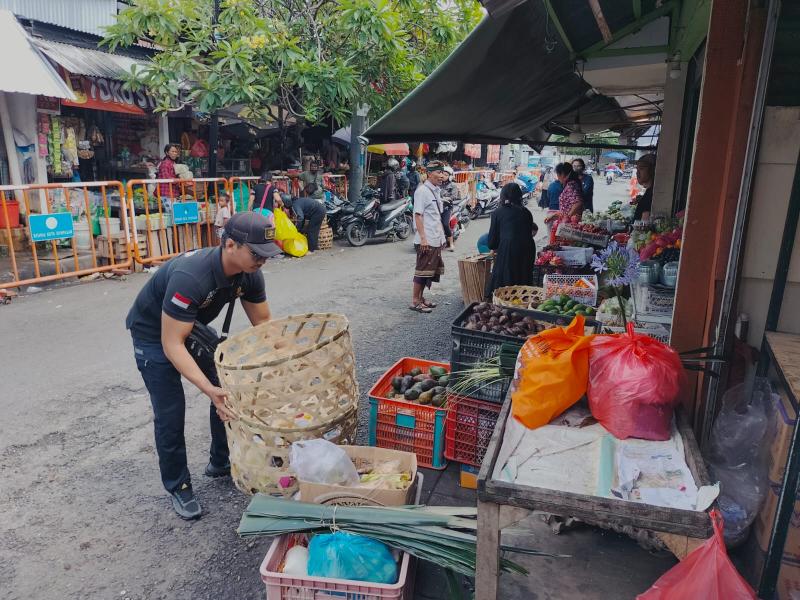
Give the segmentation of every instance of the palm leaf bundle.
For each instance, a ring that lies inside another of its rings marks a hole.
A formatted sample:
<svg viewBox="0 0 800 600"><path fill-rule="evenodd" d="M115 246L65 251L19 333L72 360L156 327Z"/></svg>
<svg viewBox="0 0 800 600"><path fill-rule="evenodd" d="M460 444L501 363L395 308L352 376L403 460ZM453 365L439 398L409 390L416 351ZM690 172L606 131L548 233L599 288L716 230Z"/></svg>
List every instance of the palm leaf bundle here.
<svg viewBox="0 0 800 600"><path fill-rule="evenodd" d="M256 494L243 514L238 530L241 537L257 535L276 536L294 532L321 533L336 529L372 538L422 559L467 576L474 577L476 565L476 549L477 509L458 507L430 507L420 506L398 507L331 506L305 503ZM505 571L520 574L527 574L526 568L506 559L501 559L501 568ZM507 547L503 548L532 555L555 556L543 552Z"/></svg>

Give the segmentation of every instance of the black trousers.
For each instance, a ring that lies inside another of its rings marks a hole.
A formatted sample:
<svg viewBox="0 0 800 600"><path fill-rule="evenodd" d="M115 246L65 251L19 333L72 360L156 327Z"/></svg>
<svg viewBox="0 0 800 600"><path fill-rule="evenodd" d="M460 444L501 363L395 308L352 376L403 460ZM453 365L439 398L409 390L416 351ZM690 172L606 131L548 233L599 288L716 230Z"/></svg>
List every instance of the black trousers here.
<svg viewBox="0 0 800 600"><path fill-rule="evenodd" d="M441 216L444 233L446 238L452 238L453 234L450 227L450 223L452 207L446 205L442 211Z"/></svg>
<svg viewBox="0 0 800 600"><path fill-rule="evenodd" d="M325 216L324 210L323 212L312 214L308 219L308 223L304 228L303 232L307 236L309 248L309 251L316 251L318 248L318 242L320 229Z"/></svg>
<svg viewBox="0 0 800 600"><path fill-rule="evenodd" d="M177 490L185 483L190 484L191 480L188 467L184 433L185 415L185 397L180 374L166 357L160 343L142 342L134 339L133 344L137 365L149 393L154 415L155 442L157 451L162 482L166 490L171 493ZM229 461L229 453L226 436L225 426L217 414L214 406L210 402L210 429L211 435L210 460L213 465L220 467L227 465ZM212 384L219 386L217 374L211 369L204 373Z"/></svg>

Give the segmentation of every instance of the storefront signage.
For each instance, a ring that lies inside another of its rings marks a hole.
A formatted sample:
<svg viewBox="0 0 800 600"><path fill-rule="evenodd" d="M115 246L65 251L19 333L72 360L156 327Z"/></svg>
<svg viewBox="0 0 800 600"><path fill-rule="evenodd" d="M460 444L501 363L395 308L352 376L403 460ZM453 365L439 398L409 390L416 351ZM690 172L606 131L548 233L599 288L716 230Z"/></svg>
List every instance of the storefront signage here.
<svg viewBox="0 0 800 600"><path fill-rule="evenodd" d="M52 213L54 214L32 215L28 218L32 241L36 242L63 239L68 239L74 237L74 227L71 213Z"/></svg>
<svg viewBox="0 0 800 600"><path fill-rule="evenodd" d="M175 225L179 225L195 223L199 222L199 206L198 202L182 202L173 204L173 220Z"/></svg>
<svg viewBox="0 0 800 600"><path fill-rule="evenodd" d="M92 109L141 115L154 112L155 100L144 90L134 91L124 89L122 81L112 79L69 74L67 73L65 79L76 97L76 101L62 100L63 105Z"/></svg>
<svg viewBox="0 0 800 600"><path fill-rule="evenodd" d="M60 115L60 99L58 98L40 95L36 97L36 106L37 112L54 115Z"/></svg>

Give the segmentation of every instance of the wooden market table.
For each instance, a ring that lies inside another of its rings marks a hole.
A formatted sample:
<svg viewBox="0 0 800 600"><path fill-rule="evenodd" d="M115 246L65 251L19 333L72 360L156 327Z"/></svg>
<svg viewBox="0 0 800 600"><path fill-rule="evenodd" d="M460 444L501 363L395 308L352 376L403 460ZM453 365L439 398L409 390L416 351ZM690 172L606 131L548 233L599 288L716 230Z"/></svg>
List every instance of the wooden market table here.
<svg viewBox="0 0 800 600"><path fill-rule="evenodd" d="M657 533L676 554L684 555L712 534L711 520L706 512L667 508L593 495L587 495L510 483L493 478L497 460L503 442L507 419L510 413L511 401L509 393L502 408L478 476L478 502L476 600L496 600L498 588L501 532L505 528L522 520L534 510L566 517L576 517L590 524L628 526L650 530ZM683 440L686 461L698 487L711 484L693 432L679 412L678 428Z"/></svg>

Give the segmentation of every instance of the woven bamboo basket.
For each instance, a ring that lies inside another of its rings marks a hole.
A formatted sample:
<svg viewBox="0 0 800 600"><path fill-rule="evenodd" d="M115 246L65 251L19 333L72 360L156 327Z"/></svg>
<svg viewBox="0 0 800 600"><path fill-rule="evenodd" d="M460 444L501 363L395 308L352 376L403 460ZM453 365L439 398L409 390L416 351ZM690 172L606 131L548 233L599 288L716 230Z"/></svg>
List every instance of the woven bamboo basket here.
<svg viewBox="0 0 800 600"><path fill-rule="evenodd" d="M347 318L337 314L305 314L273 320L235 335L219 345L215 359L221 385L228 393L228 404L236 419L226 424L231 455L232 475L237 487L247 493L293 493L295 486L286 484L289 446L295 441L323 437L335 443L353 443L355 434L358 393L354 356Z"/></svg>
<svg viewBox="0 0 800 600"><path fill-rule="evenodd" d="M492 303L503 307L529 309L534 308L543 302L545 297L543 288L530 286L506 286L495 289L493 293Z"/></svg>
<svg viewBox="0 0 800 600"><path fill-rule="evenodd" d="M319 233L318 240L318 250L327 250L332 248L333 242L333 232L328 224L326 219L323 223Z"/></svg>
<svg viewBox="0 0 800 600"><path fill-rule="evenodd" d="M474 255L459 260L458 265L460 282L463 301L465 305L483 301L486 295L486 289L491 276L491 267L493 259L490 255Z"/></svg>

